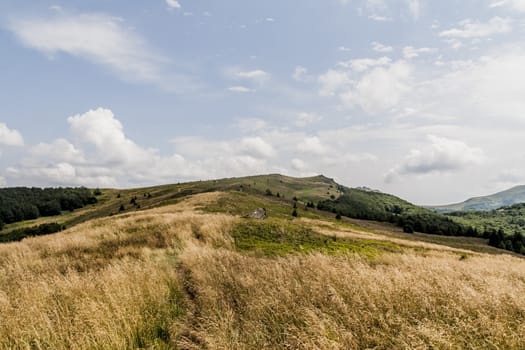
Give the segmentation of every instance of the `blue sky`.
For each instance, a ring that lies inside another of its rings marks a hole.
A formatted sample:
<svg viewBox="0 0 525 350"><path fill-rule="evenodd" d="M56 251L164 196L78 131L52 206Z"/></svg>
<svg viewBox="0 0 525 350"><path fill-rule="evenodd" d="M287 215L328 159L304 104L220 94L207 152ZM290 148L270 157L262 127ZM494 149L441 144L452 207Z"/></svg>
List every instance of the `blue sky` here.
<svg viewBox="0 0 525 350"><path fill-rule="evenodd" d="M447 203L525 183L525 137L525 0L321 0L248 2L235 0L215 1L156 0L140 1L23 1L5 0L0 3L0 186L56 186L125 187L275 172L301 177L322 173L346 185L374 187L421 204Z"/></svg>

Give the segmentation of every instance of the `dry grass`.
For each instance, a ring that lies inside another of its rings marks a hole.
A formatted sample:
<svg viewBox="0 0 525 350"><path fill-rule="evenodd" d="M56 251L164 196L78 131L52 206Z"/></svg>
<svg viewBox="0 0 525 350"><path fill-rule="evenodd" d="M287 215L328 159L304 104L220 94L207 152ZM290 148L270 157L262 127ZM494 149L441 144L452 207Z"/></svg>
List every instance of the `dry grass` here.
<svg viewBox="0 0 525 350"><path fill-rule="evenodd" d="M525 260L503 255L470 254L461 256L458 252L435 245L395 241L408 247L400 253L384 253L372 260L356 254L293 254L271 258L238 252L229 231L239 218L218 214L208 214L196 211L194 207L217 200L217 194L203 194L176 205L88 222L58 234L0 246L0 349L124 349L128 348L235 349L289 348L294 349L449 349L466 348L525 349ZM342 231L336 235L389 241L393 239L368 232ZM335 234L333 226L326 234ZM313 226L324 223L309 222Z"/></svg>

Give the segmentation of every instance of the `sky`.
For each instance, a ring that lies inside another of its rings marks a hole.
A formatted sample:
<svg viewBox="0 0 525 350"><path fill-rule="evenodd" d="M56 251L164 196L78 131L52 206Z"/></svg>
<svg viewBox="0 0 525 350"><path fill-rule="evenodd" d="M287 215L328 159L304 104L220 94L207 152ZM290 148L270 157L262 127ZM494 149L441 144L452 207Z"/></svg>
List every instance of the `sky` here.
<svg viewBox="0 0 525 350"><path fill-rule="evenodd" d="M268 173L302 176L322 174L350 187L365 186L393 194L418 204L445 204L499 191L525 182L525 0L276 0L256 1L234 0L211 1L197 0L82 0L56 1L1 0L0 11L0 186L50 186L131 187Z"/></svg>

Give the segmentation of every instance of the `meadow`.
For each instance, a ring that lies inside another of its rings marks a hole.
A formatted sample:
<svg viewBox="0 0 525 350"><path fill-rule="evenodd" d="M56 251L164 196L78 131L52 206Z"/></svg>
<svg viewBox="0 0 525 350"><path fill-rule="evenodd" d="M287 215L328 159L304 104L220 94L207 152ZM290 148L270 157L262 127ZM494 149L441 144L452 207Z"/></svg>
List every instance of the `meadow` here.
<svg viewBox="0 0 525 350"><path fill-rule="evenodd" d="M241 218L239 195L217 192L194 195L162 207L91 220L55 234L0 245L0 348L11 349L288 349L449 349L466 348L525 349L525 295L525 259L505 254L482 253L467 249L406 238L400 233L389 233L389 227L366 227L313 212L294 218L286 214L291 206L259 196L253 199L268 205L269 218L263 221ZM242 205L248 213L251 209L247 194Z"/></svg>

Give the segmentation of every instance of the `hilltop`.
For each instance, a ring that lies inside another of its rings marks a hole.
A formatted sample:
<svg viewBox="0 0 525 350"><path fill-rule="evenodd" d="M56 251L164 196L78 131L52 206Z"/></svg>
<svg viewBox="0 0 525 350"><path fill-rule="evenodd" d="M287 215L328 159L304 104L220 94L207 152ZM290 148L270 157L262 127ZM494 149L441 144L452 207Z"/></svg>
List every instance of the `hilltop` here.
<svg viewBox="0 0 525 350"><path fill-rule="evenodd" d="M459 211L485 211L497 209L501 207L521 203L525 203L525 185L519 185L521 186L516 186L504 191L489 195L471 198L465 201L460 203L438 206L427 207L437 212L444 213Z"/></svg>

